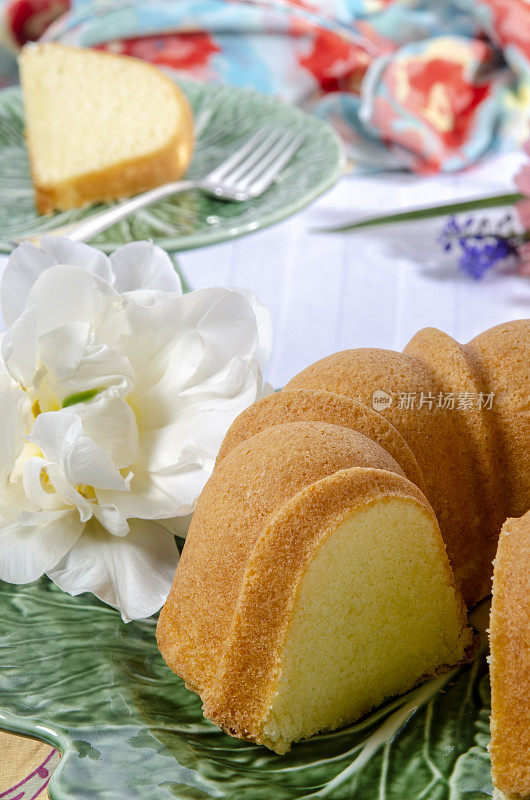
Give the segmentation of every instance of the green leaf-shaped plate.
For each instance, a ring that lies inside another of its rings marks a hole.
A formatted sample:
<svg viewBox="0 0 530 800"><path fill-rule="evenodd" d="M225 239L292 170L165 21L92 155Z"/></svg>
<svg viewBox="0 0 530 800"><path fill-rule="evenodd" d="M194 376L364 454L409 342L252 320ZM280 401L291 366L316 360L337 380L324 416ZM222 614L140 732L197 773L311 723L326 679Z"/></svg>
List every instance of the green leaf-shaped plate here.
<svg viewBox="0 0 530 800"><path fill-rule="evenodd" d="M251 90L179 80L194 110L196 146L188 177L202 177L234 151L240 143L262 128L303 132L306 138L295 156L269 190L259 198L245 203L229 203L210 198L197 192L190 192L158 202L115 225L93 240L93 244L108 252L125 243L143 239L152 239L167 250L180 251L224 241L276 223L307 205L335 183L343 168L343 152L340 140L329 125L284 103ZM25 144L22 99L18 87L0 91L0 252L11 251L10 240L25 235L40 233L86 217L107 206L102 205L39 217L34 206L27 152Z"/></svg>
<svg viewBox="0 0 530 800"><path fill-rule="evenodd" d="M44 740L62 750L63 757L48 787L52 800L193 800L212 798L231 800L470 800L484 800L492 795L487 747L489 739L489 686L484 652L472 665L441 676L386 704L360 722L348 728L298 744L285 757L229 737L202 717L200 702L166 666L156 648L154 619L124 625L117 613L87 594L74 599L63 593L45 578L33 585L18 587L0 582L0 728Z"/></svg>

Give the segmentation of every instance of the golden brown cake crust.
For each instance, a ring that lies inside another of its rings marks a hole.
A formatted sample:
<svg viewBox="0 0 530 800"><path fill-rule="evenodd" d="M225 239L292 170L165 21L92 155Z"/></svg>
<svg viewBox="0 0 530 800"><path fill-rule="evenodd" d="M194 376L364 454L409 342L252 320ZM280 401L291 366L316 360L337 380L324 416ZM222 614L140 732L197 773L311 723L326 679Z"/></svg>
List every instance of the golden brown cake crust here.
<svg viewBox="0 0 530 800"><path fill-rule="evenodd" d="M530 799L530 512L520 519L509 519L502 529L495 564L493 584L493 597L490 624L490 642L491 648L490 671L492 693L491 746L492 775L495 786L505 793Z"/></svg>
<svg viewBox="0 0 530 800"><path fill-rule="evenodd" d="M284 391L270 395L255 403L238 416L228 431L223 441L218 457L218 462L241 442L268 427L290 422L303 421L324 422L356 430L379 444L389 453L402 468L406 476L424 492L424 480L416 458L403 438L393 426L378 412L346 396L324 391L312 390Z"/></svg>
<svg viewBox="0 0 530 800"><path fill-rule="evenodd" d="M202 493L197 506L168 599L160 615L157 631L158 644L167 664L199 693L212 682L224 650L250 555L271 514L275 513L292 497L308 485L343 469L354 467L375 468L405 476L401 468L383 448L360 434L343 427L313 422L295 422L268 428L242 443L220 462Z"/></svg>
<svg viewBox="0 0 530 800"><path fill-rule="evenodd" d="M453 393L455 397L454 407L450 411L454 437L460 444L461 455L460 460L465 468L468 491L468 525L467 540L470 550L466 563L458 568L458 577L463 586L465 595L474 594L477 598L488 596L491 586L491 566L496 550L499 531L506 517L507 497L499 463L496 433L492 411L488 407L488 400L483 390L481 365L472 350L461 345L448 335L434 328L425 328L415 335L403 351L412 355L427 365L435 375L445 396Z"/></svg>
<svg viewBox="0 0 530 800"><path fill-rule="evenodd" d="M481 367L485 391L494 394L493 406L491 415L495 429L495 441L498 454L498 468L507 489L508 507L504 516L519 517L526 513L530 507L530 320L518 320L494 327L479 335L469 343L468 349L473 352Z"/></svg>
<svg viewBox="0 0 530 800"><path fill-rule="evenodd" d="M339 471L303 489L273 515L257 541L247 565L244 582L223 655L212 686L203 695L205 715L230 733L262 743L261 725L268 711L279 674L278 658L292 615L300 582L317 549L355 510L379 500L388 501L397 497L410 499L424 508L427 516L437 525L433 512L422 493L407 480L393 473L378 469L353 468ZM440 556L446 563L449 580L450 571L442 540L439 536ZM465 627L465 609L462 602L461 611L462 627Z"/></svg>

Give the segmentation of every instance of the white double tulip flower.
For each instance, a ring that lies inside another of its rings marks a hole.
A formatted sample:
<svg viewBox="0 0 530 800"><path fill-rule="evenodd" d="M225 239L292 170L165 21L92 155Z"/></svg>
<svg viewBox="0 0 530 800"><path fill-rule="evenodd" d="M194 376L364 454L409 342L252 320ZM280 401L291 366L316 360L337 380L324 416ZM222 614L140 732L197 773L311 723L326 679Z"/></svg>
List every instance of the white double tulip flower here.
<svg viewBox="0 0 530 800"><path fill-rule="evenodd" d="M168 255L148 242L126 245L109 258L96 249L49 236L39 250L28 243L19 247L10 258L1 285L2 312L8 328L3 338L0 380L0 579L16 583L32 582L45 573L61 588L74 595L88 591L120 610L125 620L148 616L160 608L167 595L179 557L169 521L190 512L213 467L220 442L234 417L263 393L261 369L270 351L271 337L268 313L253 298L235 290L209 289L184 294Z"/></svg>

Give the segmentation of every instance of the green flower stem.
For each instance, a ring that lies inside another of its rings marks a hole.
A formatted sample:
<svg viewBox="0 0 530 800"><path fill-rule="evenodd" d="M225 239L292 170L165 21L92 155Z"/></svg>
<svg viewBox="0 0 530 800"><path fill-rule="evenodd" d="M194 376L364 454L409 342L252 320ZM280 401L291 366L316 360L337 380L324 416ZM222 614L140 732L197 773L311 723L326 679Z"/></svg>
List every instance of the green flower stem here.
<svg viewBox="0 0 530 800"><path fill-rule="evenodd" d="M525 198L521 193L509 193L446 204L412 209L407 211L365 218L352 223L332 228L323 228L313 229L314 232L331 233L348 232L375 226L435 218L440 216L451 215L476 210L512 205Z"/></svg>

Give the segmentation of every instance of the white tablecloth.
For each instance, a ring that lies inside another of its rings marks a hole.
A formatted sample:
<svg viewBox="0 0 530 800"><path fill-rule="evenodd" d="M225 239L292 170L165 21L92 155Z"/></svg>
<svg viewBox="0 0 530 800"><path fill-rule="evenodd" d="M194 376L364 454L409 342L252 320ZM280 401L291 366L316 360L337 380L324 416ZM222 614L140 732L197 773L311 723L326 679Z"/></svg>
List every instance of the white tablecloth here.
<svg viewBox="0 0 530 800"><path fill-rule="evenodd" d="M458 272L453 254L443 254L436 240L443 221L437 220L373 229L353 234L318 234L312 228L341 224L359 215L485 194L512 190L511 178L522 158L515 154L498 157L459 175L424 177L398 175L343 179L336 187L307 210L274 227L228 243L182 254L179 263L192 288L212 286L243 286L251 289L271 310L275 335L275 346L266 376L277 388L310 362L343 348L367 346L401 349L419 328L432 325L465 342L484 329L507 320L530 316L530 278L496 272L477 282Z"/></svg>

